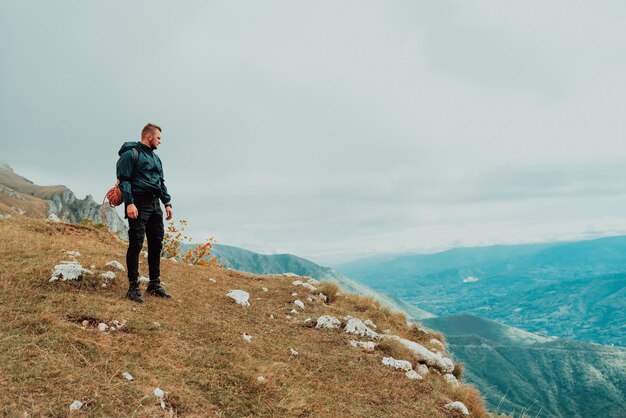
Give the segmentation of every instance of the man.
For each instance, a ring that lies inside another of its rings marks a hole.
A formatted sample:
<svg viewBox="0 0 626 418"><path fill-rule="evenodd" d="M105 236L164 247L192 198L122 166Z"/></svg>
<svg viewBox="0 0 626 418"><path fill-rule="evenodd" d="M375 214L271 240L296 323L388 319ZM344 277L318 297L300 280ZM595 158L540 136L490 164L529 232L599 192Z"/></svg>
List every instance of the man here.
<svg viewBox="0 0 626 418"><path fill-rule="evenodd" d="M140 303L144 301L139 288L139 274L138 263L145 236L147 236L148 246L149 281L146 294L164 298L171 298L170 294L163 289L160 282L160 263L162 244L164 233L163 213L161 208L160 201L164 204L166 212L166 219L170 220L173 214L170 196L165 185L161 160L154 152L161 143L161 134L162 130L159 126L149 123L142 129L140 142L125 142L118 153L120 157L117 163L117 175L125 207L125 212L129 225L129 244L126 257L129 287L126 297L131 300Z"/></svg>

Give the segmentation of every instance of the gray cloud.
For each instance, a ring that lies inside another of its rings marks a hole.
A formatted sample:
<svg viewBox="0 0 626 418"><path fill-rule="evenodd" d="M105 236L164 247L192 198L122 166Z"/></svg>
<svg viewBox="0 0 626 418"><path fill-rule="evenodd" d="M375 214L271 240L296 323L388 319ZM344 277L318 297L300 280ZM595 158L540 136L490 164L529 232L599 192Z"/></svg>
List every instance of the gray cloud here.
<svg viewBox="0 0 626 418"><path fill-rule="evenodd" d="M562 1L495 4L491 2L271 2L186 2L182 5L159 2L55 3L38 1L0 3L0 125L4 128L1 159L38 184L64 183L80 195L101 195L112 185L117 150L123 141L136 140L144 123L151 120L164 126L161 156L178 216L188 219L194 236L213 235L222 242L262 251L288 251L325 261L376 251L415 250L443 247L455 243L505 240L514 230L519 239L542 239L538 225L545 231L545 239L585 230L616 231L626 224L618 210L624 199L620 168L625 165L626 51L625 7L619 2L574 3Z"/></svg>

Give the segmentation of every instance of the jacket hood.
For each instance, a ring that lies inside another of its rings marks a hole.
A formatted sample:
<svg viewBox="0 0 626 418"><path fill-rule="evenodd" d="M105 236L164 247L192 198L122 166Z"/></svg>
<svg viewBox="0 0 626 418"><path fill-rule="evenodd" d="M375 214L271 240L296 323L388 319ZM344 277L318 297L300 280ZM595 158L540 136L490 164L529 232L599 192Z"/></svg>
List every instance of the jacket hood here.
<svg viewBox="0 0 626 418"><path fill-rule="evenodd" d="M127 151L132 149L134 148L138 148L140 143L141 142L125 142L122 146L118 152L119 157L120 156Z"/></svg>

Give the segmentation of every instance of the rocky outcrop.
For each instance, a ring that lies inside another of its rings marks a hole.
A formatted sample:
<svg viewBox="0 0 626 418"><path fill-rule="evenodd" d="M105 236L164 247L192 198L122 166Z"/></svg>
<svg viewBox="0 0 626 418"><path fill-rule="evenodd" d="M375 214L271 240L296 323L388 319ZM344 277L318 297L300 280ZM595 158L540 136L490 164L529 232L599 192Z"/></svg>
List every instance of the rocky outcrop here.
<svg viewBox="0 0 626 418"><path fill-rule="evenodd" d="M89 219L96 223L103 223L102 215L101 204L95 202L92 196L88 195L82 200L78 199L70 189L65 188L64 190L52 195L49 201L49 213L57 216L63 221L73 223L80 223L85 219ZM105 203L105 209L104 214L106 219L106 223L111 231L117 234L124 239L128 239L128 229L125 223L119 216L115 210Z"/></svg>
<svg viewBox="0 0 626 418"><path fill-rule="evenodd" d="M50 215L54 215L64 222L73 223L80 223L87 218L95 223L103 223L101 206L89 195L82 199L78 199L72 191L64 186L40 186L14 172L8 165L0 163L0 194L10 199L8 206L15 212L33 217L46 217ZM110 230L124 239L128 239L127 226L114 209L105 203L104 215ZM41 206L39 210L32 210L33 202ZM45 202L47 202L47 213L43 216ZM25 203L30 202L30 206Z"/></svg>

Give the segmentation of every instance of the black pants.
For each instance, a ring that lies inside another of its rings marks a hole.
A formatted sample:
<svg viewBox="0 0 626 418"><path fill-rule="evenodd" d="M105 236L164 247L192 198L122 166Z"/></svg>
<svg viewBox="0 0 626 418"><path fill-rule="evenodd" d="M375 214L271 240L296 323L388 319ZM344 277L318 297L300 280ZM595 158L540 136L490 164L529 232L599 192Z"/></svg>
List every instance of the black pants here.
<svg viewBox="0 0 626 418"><path fill-rule="evenodd" d="M131 285L138 283L139 271L138 267L139 257L145 237L147 236L148 246L148 256L150 287L157 286L160 284L160 262L162 246L164 235L163 213L161 208L159 198L152 196L133 196L135 204L138 210L138 217L135 219L128 218L129 226L129 245L126 257L126 261L129 281Z"/></svg>

